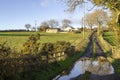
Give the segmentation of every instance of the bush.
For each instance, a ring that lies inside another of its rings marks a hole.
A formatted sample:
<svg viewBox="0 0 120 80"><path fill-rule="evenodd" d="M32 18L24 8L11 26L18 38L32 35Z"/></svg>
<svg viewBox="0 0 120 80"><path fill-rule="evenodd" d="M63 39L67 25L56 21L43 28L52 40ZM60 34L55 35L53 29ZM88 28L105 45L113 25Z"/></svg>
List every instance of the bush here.
<svg viewBox="0 0 120 80"><path fill-rule="evenodd" d="M54 43L43 43L42 45L39 53L42 55L46 55L60 52L64 52L68 54L69 55L73 53L74 53L75 49L74 50L74 46L72 46L70 42L62 41L58 41Z"/></svg>
<svg viewBox="0 0 120 80"><path fill-rule="evenodd" d="M81 31L74 31L74 33L81 33Z"/></svg>
<svg viewBox="0 0 120 80"><path fill-rule="evenodd" d="M21 53L26 54L37 54L38 53L39 43L36 42L40 39L40 34L36 34L38 35L31 35L27 41L27 42L24 43L22 48Z"/></svg>
<svg viewBox="0 0 120 80"><path fill-rule="evenodd" d="M3 58L8 57L9 54L12 53L11 49L6 43L5 41L4 43L0 44L0 58Z"/></svg>
<svg viewBox="0 0 120 80"><path fill-rule="evenodd" d="M44 55L48 55L48 54L53 52L53 45L54 47L53 43L43 43L41 49L40 50L40 54Z"/></svg>
<svg viewBox="0 0 120 80"><path fill-rule="evenodd" d="M74 53L75 51L74 45L73 47L70 42L62 41L58 41L55 43L54 50L55 51L57 52L62 51L68 54L69 55Z"/></svg>

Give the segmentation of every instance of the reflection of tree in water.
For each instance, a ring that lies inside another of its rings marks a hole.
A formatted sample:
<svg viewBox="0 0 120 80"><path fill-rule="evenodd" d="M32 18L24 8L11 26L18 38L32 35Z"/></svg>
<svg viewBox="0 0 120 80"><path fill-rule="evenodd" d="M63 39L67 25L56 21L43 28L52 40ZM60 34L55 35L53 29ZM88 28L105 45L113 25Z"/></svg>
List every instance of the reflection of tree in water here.
<svg viewBox="0 0 120 80"><path fill-rule="evenodd" d="M114 72L114 70L112 66L107 60L106 58L102 57L98 57L96 60L92 61L92 60L88 58L86 59L87 58L82 59L82 70L84 74L86 71L92 72L90 73L94 74L99 75L104 75L113 74Z"/></svg>

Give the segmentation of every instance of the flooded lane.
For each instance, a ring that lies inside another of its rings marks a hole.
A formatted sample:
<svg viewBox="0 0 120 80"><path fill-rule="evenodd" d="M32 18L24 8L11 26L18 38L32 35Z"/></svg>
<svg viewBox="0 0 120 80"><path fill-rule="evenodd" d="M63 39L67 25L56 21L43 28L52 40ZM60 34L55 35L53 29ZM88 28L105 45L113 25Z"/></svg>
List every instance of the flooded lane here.
<svg viewBox="0 0 120 80"><path fill-rule="evenodd" d="M79 76L81 74L83 74L83 70L81 64L82 66L82 61L77 61L74 66L73 68L68 75L64 75L59 78L58 80L70 80L72 78Z"/></svg>
<svg viewBox="0 0 120 80"><path fill-rule="evenodd" d="M69 74L63 75L59 75L55 78L52 80L79 80L80 78L79 76L83 74L85 74L86 71L90 72L92 76L91 78L90 76L91 80L99 80L99 78L103 80L110 80L114 80L115 77L113 76L113 79L111 78L112 76L110 75L113 75L115 74L114 69L112 65L110 63L105 57L106 57L97 39L96 40L96 36L93 34L90 39L90 41L84 55L80 58L81 59L77 61L74 65ZM95 55L94 57L92 56L93 54L93 47L95 50L94 55ZM96 59L94 60L92 59L91 57L92 57ZM111 77L109 77L106 79L107 76L109 76ZM95 43L95 45L92 44Z"/></svg>
<svg viewBox="0 0 120 80"><path fill-rule="evenodd" d="M70 80L82 74L85 74L86 71L88 71L92 73L93 74L101 76L104 75L102 76L114 74L114 69L112 65L106 60L106 58L100 56L100 57L97 58L97 59L93 61L89 58L83 58L75 63L74 67L72 69L69 74L65 75L59 76L59 79L58 77L53 80ZM102 58L101 59L101 60L98 59Z"/></svg>

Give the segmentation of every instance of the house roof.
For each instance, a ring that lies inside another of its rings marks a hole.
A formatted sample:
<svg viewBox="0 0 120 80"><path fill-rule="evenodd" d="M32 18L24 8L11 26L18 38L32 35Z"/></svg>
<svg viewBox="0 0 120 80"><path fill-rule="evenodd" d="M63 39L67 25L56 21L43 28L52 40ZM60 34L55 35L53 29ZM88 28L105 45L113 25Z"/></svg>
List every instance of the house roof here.
<svg viewBox="0 0 120 80"><path fill-rule="evenodd" d="M67 27L63 29L69 28L74 29L74 27L70 26Z"/></svg>
<svg viewBox="0 0 120 80"><path fill-rule="evenodd" d="M47 28L50 29L61 29L59 28Z"/></svg>

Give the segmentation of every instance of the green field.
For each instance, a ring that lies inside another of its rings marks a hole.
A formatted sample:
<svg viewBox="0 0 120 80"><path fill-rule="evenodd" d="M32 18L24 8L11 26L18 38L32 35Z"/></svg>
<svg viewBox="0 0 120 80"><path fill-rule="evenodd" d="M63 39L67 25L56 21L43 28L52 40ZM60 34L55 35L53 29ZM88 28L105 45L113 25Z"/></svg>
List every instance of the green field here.
<svg viewBox="0 0 120 80"><path fill-rule="evenodd" d="M62 41L66 41L71 42L71 43L75 41L76 42L80 42L81 39L82 41L83 34L82 33L78 34L70 33L52 33L38 32L0 32L0 43L2 43L6 41L7 41L7 45L10 46L12 47L10 48L15 48L19 51L24 43L26 42L29 36L33 34L40 33L41 37L40 38L40 42L39 40L40 43L51 42ZM85 33L86 38L88 35L88 33Z"/></svg>
<svg viewBox="0 0 120 80"><path fill-rule="evenodd" d="M105 32L103 37L104 37L105 40L113 46L116 46L117 41L116 43L114 32Z"/></svg>

